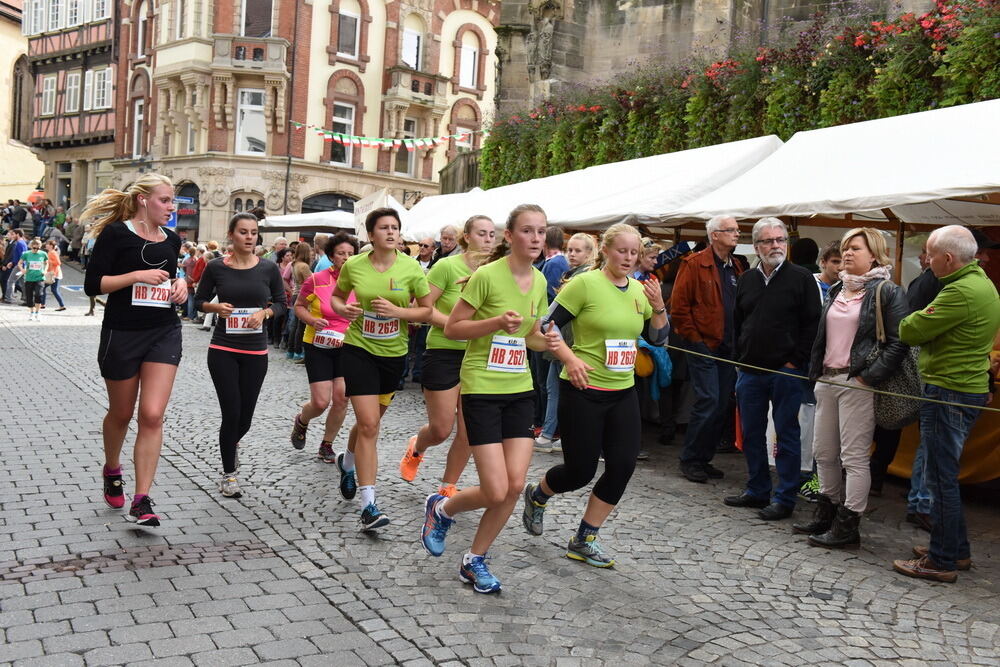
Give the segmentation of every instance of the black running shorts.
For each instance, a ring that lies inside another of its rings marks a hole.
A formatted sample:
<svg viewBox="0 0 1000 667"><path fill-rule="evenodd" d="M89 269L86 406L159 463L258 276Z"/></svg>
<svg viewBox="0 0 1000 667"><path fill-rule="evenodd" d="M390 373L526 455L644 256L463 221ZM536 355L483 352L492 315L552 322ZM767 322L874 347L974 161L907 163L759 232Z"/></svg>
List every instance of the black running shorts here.
<svg viewBox="0 0 1000 667"><path fill-rule="evenodd" d="M374 355L360 347L346 344L341 347L341 361L347 396L378 395L390 394L396 391L403 376L405 355L394 357L383 357Z"/></svg>
<svg viewBox="0 0 1000 667"><path fill-rule="evenodd" d="M147 362L163 363L179 365L182 354L181 326L179 322L162 327L134 331L102 328L98 353L98 362L102 377L114 381L126 380L138 374L142 363Z"/></svg>
<svg viewBox="0 0 1000 667"><path fill-rule="evenodd" d="M465 352L464 350L444 349L428 349L424 351L421 375L421 385L425 390L434 391L442 391L452 389L460 383L460 371Z"/></svg>
<svg viewBox="0 0 1000 667"><path fill-rule="evenodd" d="M343 348L319 348L309 343L303 343L305 365L309 384L330 381L343 376L342 365L342 354Z"/></svg>
<svg viewBox="0 0 1000 667"><path fill-rule="evenodd" d="M531 428L534 416L534 404L535 396L533 391L511 394L465 394L461 396L462 408L470 446L475 446L494 443L500 443L507 439L518 438L532 438Z"/></svg>

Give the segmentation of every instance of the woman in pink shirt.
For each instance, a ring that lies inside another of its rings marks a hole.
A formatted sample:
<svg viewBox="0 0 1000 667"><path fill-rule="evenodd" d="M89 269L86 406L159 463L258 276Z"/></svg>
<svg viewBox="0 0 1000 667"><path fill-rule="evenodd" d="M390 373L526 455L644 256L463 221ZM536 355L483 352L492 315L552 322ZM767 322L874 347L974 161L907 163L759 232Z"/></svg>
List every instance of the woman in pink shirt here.
<svg viewBox="0 0 1000 667"><path fill-rule="evenodd" d="M908 348L898 338L899 321L909 313L904 291L890 281L891 268L886 242L880 231L870 228L857 228L846 232L841 243L842 265L840 280L829 288L810 360L810 378L829 380L838 384L818 383L815 390L817 401L813 448L820 484L820 491L813 521L792 526L795 532L809 534L809 544L831 548L853 546L860 544L859 521L866 508L871 483L869 457L875 427L874 396L870 391L856 389L850 385L877 386L886 380L899 365ZM882 313L887 343L873 359L869 358L876 345L876 290L881 290Z"/></svg>

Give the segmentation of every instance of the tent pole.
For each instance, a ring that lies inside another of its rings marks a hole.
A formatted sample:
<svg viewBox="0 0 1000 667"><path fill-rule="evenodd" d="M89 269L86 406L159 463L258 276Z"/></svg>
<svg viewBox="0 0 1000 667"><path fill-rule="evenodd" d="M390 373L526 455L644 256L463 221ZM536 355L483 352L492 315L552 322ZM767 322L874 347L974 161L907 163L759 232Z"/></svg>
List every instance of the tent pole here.
<svg viewBox="0 0 1000 667"><path fill-rule="evenodd" d="M893 272L894 283L901 284L902 280L903 247L905 235L905 224L888 208L880 209L888 221L896 223L896 241L895 264Z"/></svg>

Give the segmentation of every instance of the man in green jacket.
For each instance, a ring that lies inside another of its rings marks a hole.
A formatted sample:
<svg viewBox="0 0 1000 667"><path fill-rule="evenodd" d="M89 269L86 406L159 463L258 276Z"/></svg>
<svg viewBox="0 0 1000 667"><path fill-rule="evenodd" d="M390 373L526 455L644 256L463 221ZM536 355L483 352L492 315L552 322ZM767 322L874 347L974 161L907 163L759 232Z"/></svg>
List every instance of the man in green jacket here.
<svg viewBox="0 0 1000 667"><path fill-rule="evenodd" d="M954 225L935 230L928 239L927 250L930 267L943 288L929 305L902 320L899 329L900 339L911 346L920 346L919 366L926 398L972 406L985 406L989 401L989 355L1000 324L1000 298L995 287L976 262L977 243L972 233L965 227ZM922 445L927 447L926 482L932 495L930 547L914 547L915 560L894 560L893 569L908 576L954 583L958 569L970 569L971 557L958 481L960 459L964 443L980 411L977 407L959 407L926 402L921 408L920 423Z"/></svg>

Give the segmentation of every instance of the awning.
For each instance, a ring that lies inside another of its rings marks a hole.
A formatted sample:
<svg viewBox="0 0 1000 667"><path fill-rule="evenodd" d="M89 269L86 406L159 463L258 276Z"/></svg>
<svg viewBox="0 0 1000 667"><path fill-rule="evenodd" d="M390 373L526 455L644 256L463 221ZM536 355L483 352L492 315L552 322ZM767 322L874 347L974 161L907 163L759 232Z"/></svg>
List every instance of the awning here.
<svg viewBox="0 0 1000 667"><path fill-rule="evenodd" d="M354 213L341 210L300 214L293 214L278 216L270 216L261 221L259 225L259 231L266 232L302 231L321 232L330 232L336 229L344 229L353 230L355 223Z"/></svg>

